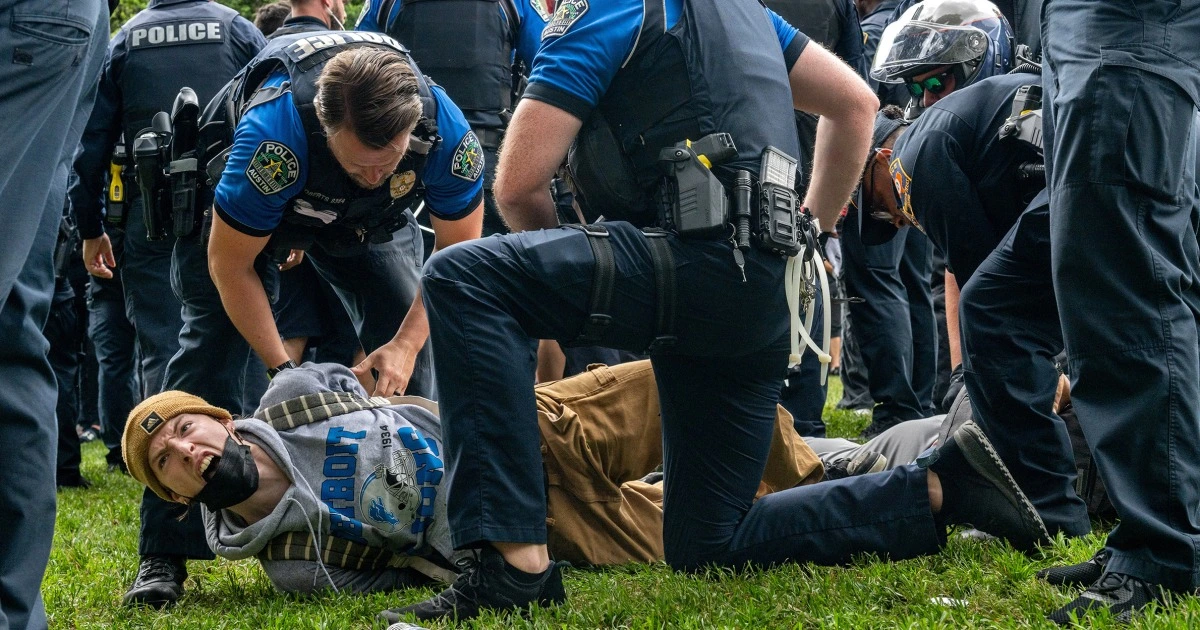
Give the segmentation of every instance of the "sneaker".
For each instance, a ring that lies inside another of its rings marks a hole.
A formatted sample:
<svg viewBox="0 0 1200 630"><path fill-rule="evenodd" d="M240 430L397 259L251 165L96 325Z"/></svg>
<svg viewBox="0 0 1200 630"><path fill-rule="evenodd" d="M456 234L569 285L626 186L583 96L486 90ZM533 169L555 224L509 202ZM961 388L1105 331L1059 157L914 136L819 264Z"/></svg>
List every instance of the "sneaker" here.
<svg viewBox="0 0 1200 630"><path fill-rule="evenodd" d="M941 446L929 450L916 461L920 467L932 469L938 475L942 488L943 506L936 519L944 525L970 525L982 531L1007 540L1017 549L1025 551L1033 549L1040 543L1048 543L1050 538L1043 522L1033 506L1015 482L981 429L972 421L967 421Z"/></svg>
<svg viewBox="0 0 1200 630"><path fill-rule="evenodd" d="M123 597L122 603L127 606L146 606L159 609L172 605L177 601L184 591L183 584L187 577L186 560L179 556L147 555L142 557L137 576L134 582Z"/></svg>
<svg viewBox="0 0 1200 630"><path fill-rule="evenodd" d="M1096 583L1102 575L1111 556L1111 551L1106 548L1102 548L1088 560L1077 564L1051 567L1038 572L1037 577L1053 585L1060 586L1086 586Z"/></svg>
<svg viewBox="0 0 1200 630"><path fill-rule="evenodd" d="M469 558L459 561L460 574L451 586L428 600L405 607L385 610L378 615L379 619L390 624L398 622L407 615L422 621L428 620L451 619L461 621L477 617L483 609L501 610L526 608L531 605L546 606L564 603L566 599L561 570L565 562L554 562L534 581L525 584L511 575L507 564L498 550L488 544L480 551L478 559Z"/></svg>
<svg viewBox="0 0 1200 630"><path fill-rule="evenodd" d="M1075 620L1081 619L1093 611L1107 609L1114 619L1121 623L1127 623L1152 603L1160 603L1164 601L1165 592L1160 586L1148 583L1129 575L1109 572L1105 574L1073 601L1046 616L1049 621L1059 625L1072 625Z"/></svg>
<svg viewBox="0 0 1200 630"><path fill-rule="evenodd" d="M56 473L56 485L57 489L71 488L88 489L92 486L91 482L77 472L62 472Z"/></svg>
<svg viewBox="0 0 1200 630"><path fill-rule="evenodd" d="M883 471L887 467L888 458L879 452L861 449L853 457L836 459L825 467L825 480L833 480Z"/></svg>

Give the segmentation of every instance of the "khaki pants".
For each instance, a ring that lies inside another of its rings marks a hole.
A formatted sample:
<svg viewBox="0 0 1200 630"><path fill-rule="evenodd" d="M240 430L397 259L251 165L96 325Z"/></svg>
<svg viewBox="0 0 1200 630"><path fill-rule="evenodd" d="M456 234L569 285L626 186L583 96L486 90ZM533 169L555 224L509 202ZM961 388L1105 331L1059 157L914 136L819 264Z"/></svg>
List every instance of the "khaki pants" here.
<svg viewBox="0 0 1200 630"><path fill-rule="evenodd" d="M555 559L581 564L599 565L657 561L663 559L662 520L663 484L646 484L640 479L660 466L663 460L658 394L649 360L613 366L593 366L589 371L571 378L537 386L536 393L547 486L548 544ZM819 458L794 431L791 414L778 406L774 436L757 496L821 480L824 471Z"/></svg>

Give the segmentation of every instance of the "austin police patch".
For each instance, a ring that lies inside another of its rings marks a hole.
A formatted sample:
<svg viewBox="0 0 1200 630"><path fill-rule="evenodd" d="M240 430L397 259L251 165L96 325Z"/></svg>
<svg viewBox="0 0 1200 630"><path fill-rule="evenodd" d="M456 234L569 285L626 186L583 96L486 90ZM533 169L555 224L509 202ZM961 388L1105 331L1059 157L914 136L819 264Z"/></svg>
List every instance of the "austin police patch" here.
<svg viewBox="0 0 1200 630"><path fill-rule="evenodd" d="M547 22L550 20L551 14L546 4L545 0L529 0L530 5L543 21Z"/></svg>
<svg viewBox="0 0 1200 630"><path fill-rule="evenodd" d="M909 220L915 224L917 223L913 211L911 201L911 178L907 173L899 158L895 158L890 164L890 169L897 201L898 208Z"/></svg>
<svg viewBox="0 0 1200 630"><path fill-rule="evenodd" d="M482 173L484 166L484 155L480 144L473 131L468 131L461 140L452 158L451 173L455 176L468 181L477 181Z"/></svg>
<svg viewBox="0 0 1200 630"><path fill-rule="evenodd" d="M245 172L248 179L258 191L265 195L276 194L297 181L299 174L299 164L294 152L283 144L272 141L263 141L255 151Z"/></svg>
<svg viewBox="0 0 1200 630"><path fill-rule="evenodd" d="M552 18L542 32L541 40L563 35L569 28L586 14L589 7L588 0L561 0L558 5Z"/></svg>
<svg viewBox="0 0 1200 630"><path fill-rule="evenodd" d="M139 426L144 430L147 435L151 434L165 423L165 419L160 415L157 412L151 411L149 415L140 422Z"/></svg>

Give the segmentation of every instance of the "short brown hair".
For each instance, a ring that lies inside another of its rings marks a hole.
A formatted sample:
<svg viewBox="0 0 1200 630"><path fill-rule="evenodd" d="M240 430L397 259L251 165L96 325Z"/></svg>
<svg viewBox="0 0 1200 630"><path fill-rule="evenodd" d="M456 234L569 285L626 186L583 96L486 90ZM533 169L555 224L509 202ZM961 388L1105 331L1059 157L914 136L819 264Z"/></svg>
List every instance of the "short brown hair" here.
<svg viewBox="0 0 1200 630"><path fill-rule="evenodd" d="M405 56L395 51L373 47L358 47L339 53L328 61L317 82L317 93L314 102L317 117L328 136L346 129L353 131L360 142L369 147L378 149L388 147L399 134L413 130L422 113L417 78Z"/></svg>
<svg viewBox="0 0 1200 630"><path fill-rule="evenodd" d="M259 7L256 12L254 22L255 25L263 35L269 37L282 26L283 22L287 20L291 13L292 9L290 2L286 0L280 0Z"/></svg>

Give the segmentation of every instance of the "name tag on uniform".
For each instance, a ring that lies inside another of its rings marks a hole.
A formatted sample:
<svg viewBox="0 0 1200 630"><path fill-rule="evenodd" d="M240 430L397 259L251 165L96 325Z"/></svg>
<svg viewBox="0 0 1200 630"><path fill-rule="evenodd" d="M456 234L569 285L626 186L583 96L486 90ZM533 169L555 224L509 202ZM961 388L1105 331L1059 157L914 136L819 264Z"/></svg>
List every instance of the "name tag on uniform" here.
<svg viewBox="0 0 1200 630"><path fill-rule="evenodd" d="M220 21L182 21L163 23L138 27L130 30L128 38L130 48L140 48L188 44L219 43L225 41L225 34Z"/></svg>

